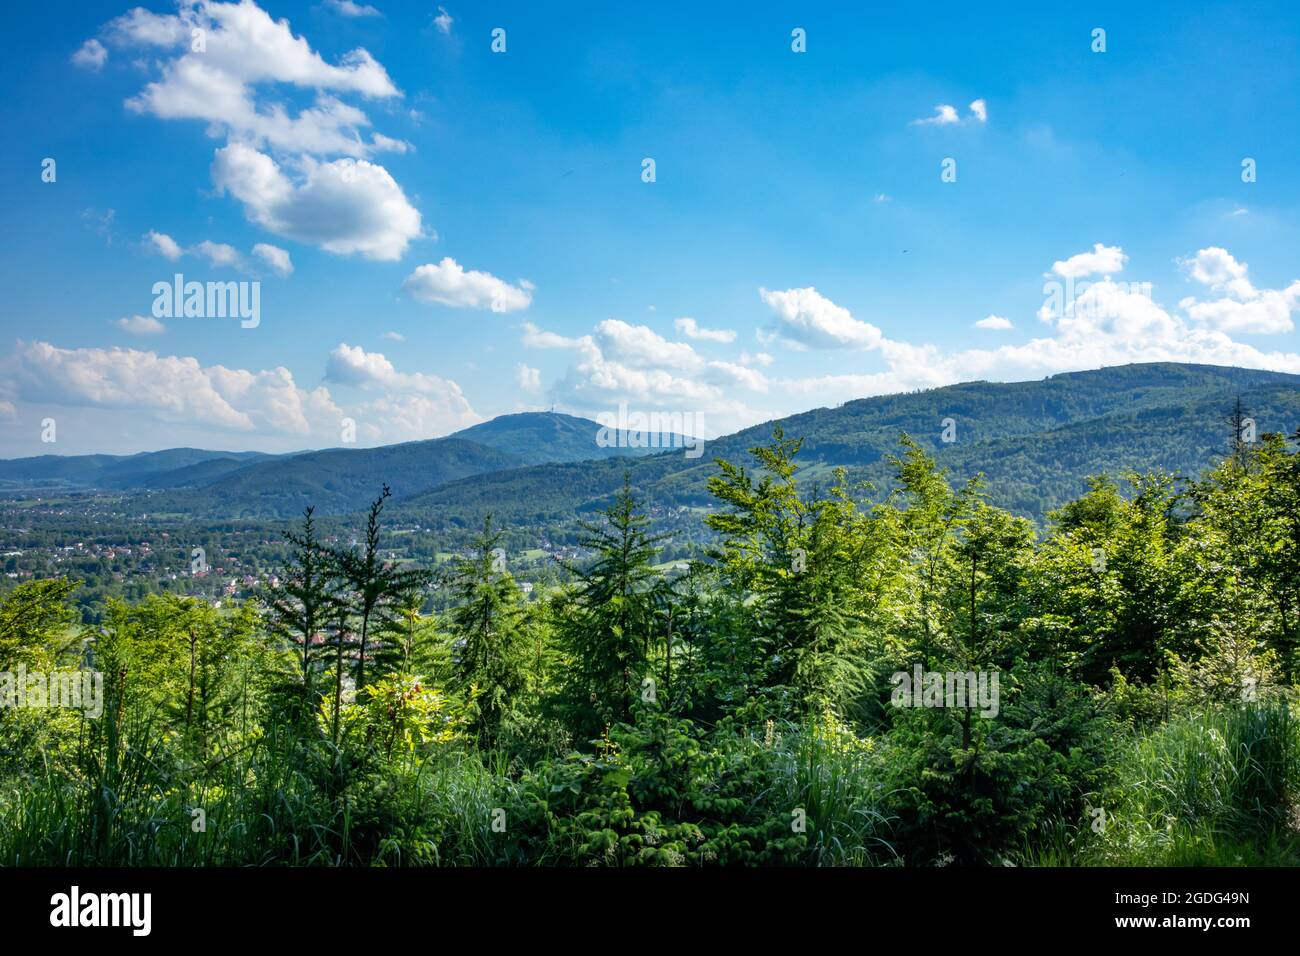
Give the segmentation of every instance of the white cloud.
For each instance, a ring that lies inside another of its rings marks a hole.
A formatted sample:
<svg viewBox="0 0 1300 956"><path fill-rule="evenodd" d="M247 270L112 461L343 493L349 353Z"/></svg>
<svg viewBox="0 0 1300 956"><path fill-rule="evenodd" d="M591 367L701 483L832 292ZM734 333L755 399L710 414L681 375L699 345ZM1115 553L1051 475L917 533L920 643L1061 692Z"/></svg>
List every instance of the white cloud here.
<svg viewBox="0 0 1300 956"><path fill-rule="evenodd" d="M148 247L170 261L175 261L187 254L205 258L212 266L234 268L245 272L250 271L247 259L234 247L228 244L205 240L199 242L188 248L183 247L169 235L151 230L144 238ZM256 243L252 250L253 256L282 278L293 273L293 267L288 251L266 243Z"/></svg>
<svg viewBox="0 0 1300 956"><path fill-rule="evenodd" d="M294 270L290 255L287 250L265 243L258 243L253 246L252 253L280 276L289 276Z"/></svg>
<svg viewBox="0 0 1300 956"><path fill-rule="evenodd" d="M350 412L357 422L359 433L369 441L379 443L428 439L442 436L482 422L484 417L472 411L462 396L458 393L441 396L418 394L387 394L358 405Z"/></svg>
<svg viewBox="0 0 1300 956"><path fill-rule="evenodd" d="M427 373L400 373L382 353L367 352L359 346L350 346L342 343L330 352L326 368L326 380L333 382L365 388L382 388L394 391L433 395L449 393L460 394L460 387L455 383Z"/></svg>
<svg viewBox="0 0 1300 956"><path fill-rule="evenodd" d="M145 240L151 244L158 253L170 261L174 261L180 258L184 251L171 236L154 231L151 231L145 235Z"/></svg>
<svg viewBox="0 0 1300 956"><path fill-rule="evenodd" d="M646 368L659 366L687 370L699 368L704 364L689 344L670 342L646 326L634 325L615 319L601 321L596 327L593 339L601 352L615 361L631 367Z"/></svg>
<svg viewBox="0 0 1300 956"><path fill-rule="evenodd" d="M812 288L759 292L778 319L769 336L795 346L872 351L883 367L877 372L772 378L760 369L771 364L771 355L742 353L737 361L705 361L686 343L669 342L653 330L612 319L601 323L588 335L566 337L525 322L522 341L526 347L570 350L574 363L550 389L556 400L579 413L592 414L617 408L621 401L634 408L703 412L713 434L804 410L811 405L983 379L1021 381L1064 372L1132 363L1165 361L1272 369L1300 373L1300 353L1264 350L1235 340L1197 309L1203 304L1191 299L1170 310L1151 296L1151 283L1130 283L1101 278L1075 284L1076 297L1045 317L1050 332L1019 345L951 350L935 344L892 339ZM1101 247L1060 268L1080 276L1124 262L1122 250ZM1222 268L1214 270L1209 255L1200 258L1205 285L1244 278L1244 272L1217 259ZM1266 290L1240 305L1263 310L1272 296L1300 305L1299 279L1283 290ZM1009 320L995 314L976 324L982 328L1010 328ZM1250 328L1280 327L1280 322L1254 319Z"/></svg>
<svg viewBox="0 0 1300 956"><path fill-rule="evenodd" d="M589 417L616 409L619 402L628 402L643 411L679 411L695 413L696 431L716 434L761 420L756 412L727 393L733 386L756 392L766 391L767 381L762 374L741 364L725 362L705 362L688 344L670 342L647 327L612 319L600 322L589 336L565 337L524 322L523 344L532 348L573 350L577 360L553 386L550 392L565 406Z"/></svg>
<svg viewBox="0 0 1300 956"><path fill-rule="evenodd" d="M165 325L153 317L138 315L118 319L115 324L129 333L137 335L145 335L160 334L165 331Z"/></svg>
<svg viewBox="0 0 1300 956"><path fill-rule="evenodd" d="M167 119L188 119L206 122L210 133L297 152L365 155L378 147L363 140L361 130L370 124L364 112L337 99L337 94L355 93L369 99L400 96L384 68L364 49L351 50L336 64L326 63L302 37L293 36L287 20L275 21L250 0L235 4L204 1L175 15L120 18L109 25L108 36L128 45L170 47L179 55L161 64L161 77L126 102L129 109ZM277 83L316 92L316 103L295 113L282 102L259 97L260 87ZM194 51L191 36L199 30L205 49Z"/></svg>
<svg viewBox="0 0 1300 956"><path fill-rule="evenodd" d="M441 304L457 308L487 309L500 313L522 310L531 305L533 285L523 279L516 287L486 272L466 270L450 257L444 257L438 265L430 264L419 265L404 281L402 288L418 301Z"/></svg>
<svg viewBox="0 0 1300 956"><path fill-rule="evenodd" d="M700 327L694 318L688 317L682 317L675 320L674 327L680 332L690 339L716 342L721 343L730 343L734 341L737 333L733 330L711 329Z"/></svg>
<svg viewBox="0 0 1300 956"><path fill-rule="evenodd" d="M93 38L85 41L81 47L73 53L71 60L73 64L81 68L96 72L101 70L108 58L108 49L98 40Z"/></svg>
<svg viewBox="0 0 1300 956"><path fill-rule="evenodd" d="M576 339L562 336L556 333L543 330L531 322L524 322L522 326L523 331L522 342L527 348L550 349L578 349L593 346L590 336L586 336Z"/></svg>
<svg viewBox="0 0 1300 956"><path fill-rule="evenodd" d="M227 244L203 240L188 251L208 260L213 266L243 269L243 259L238 250Z"/></svg>
<svg viewBox="0 0 1300 956"><path fill-rule="evenodd" d="M1053 262L1052 272L1065 278L1077 278L1094 274L1106 275L1122 271L1128 257L1119 246L1108 247L1100 243L1095 243L1092 251L1077 254L1063 261Z"/></svg>
<svg viewBox="0 0 1300 956"><path fill-rule="evenodd" d="M197 359L122 348L61 349L45 342L19 343L14 353L0 362L0 408L22 402L112 412L107 421L129 433L133 422L147 427L152 436L163 432L193 434L192 429L237 433L298 448L307 440L336 443L343 416L356 420L359 434L371 442L392 442L446 434L481 421L456 383L427 373L400 373L385 356L342 343L329 354L325 379L344 387L358 389L365 397L344 411L324 385L311 389L298 387L290 371L282 367L257 371L201 365Z"/></svg>
<svg viewBox="0 0 1300 956"><path fill-rule="evenodd" d="M211 173L219 191L228 192L244 204L248 219L273 233L320 246L327 251L344 255L356 253L373 260L399 260L410 241L420 235L421 216L410 204L399 186L383 167L365 160L340 159L323 164L305 157L300 182L292 182L270 156L237 142L217 150Z"/></svg>
<svg viewBox="0 0 1300 956"><path fill-rule="evenodd" d="M879 348L888 370L868 375L829 376L800 380L784 380L774 384L792 393L847 398L944 385L981 378L1012 381L1071 371L1140 362L1164 361L1259 368L1300 373L1300 354L1261 350L1233 340L1224 330L1210 327L1189 313L1186 317L1166 309L1134 285L1103 279L1091 284L1052 321L1054 333L1017 346L949 352L930 344L917 345L885 338ZM1299 281L1292 286L1300 296Z"/></svg>
<svg viewBox="0 0 1300 956"><path fill-rule="evenodd" d="M384 433L391 437L394 433L409 438L431 437L474 424L483 419L471 407L457 382L431 374L399 372L382 353L366 352L362 347L339 344L328 356L325 379L330 382L372 391L383 391L385 395L359 407L357 412L365 418L385 420Z"/></svg>
<svg viewBox="0 0 1300 956"><path fill-rule="evenodd" d="M145 350L88 348L62 349L45 342L21 343L0 372L5 389L21 400L61 405L139 411L165 422L204 425L235 432L302 435L337 429L339 411L325 389L299 389L289 371L283 367L253 372L216 365L204 367L193 357L163 356Z"/></svg>
<svg viewBox="0 0 1300 956"><path fill-rule="evenodd" d="M779 291L759 290L763 301L774 311L777 321L774 331L795 347L870 349L878 348L882 340L881 330L874 325L855 319L849 311L824 297L813 286Z"/></svg>
<svg viewBox="0 0 1300 956"><path fill-rule="evenodd" d="M956 107L950 104L941 103L936 106L934 114L928 117L913 120L911 125L921 125L947 126L959 124L963 122ZM983 124L988 120L987 103L982 97L973 101L969 105L968 121Z"/></svg>
<svg viewBox="0 0 1300 956"><path fill-rule="evenodd" d="M382 334L381 338L393 341L400 343L405 341L405 336L398 332L394 331L387 331Z"/></svg>
<svg viewBox="0 0 1300 956"><path fill-rule="evenodd" d="M948 125L955 124L960 121L958 113L955 107L949 104L940 104L935 107L935 114L931 117L914 120L913 125Z"/></svg>
<svg viewBox="0 0 1300 956"><path fill-rule="evenodd" d="M454 20L443 6L438 6L438 16L434 18L434 23L439 31L445 35L450 34Z"/></svg>
<svg viewBox="0 0 1300 956"><path fill-rule="evenodd" d="M1185 300L1180 304L1192 319L1210 328L1229 333L1277 334L1290 331L1295 327L1291 315L1300 305L1300 280L1283 290L1267 290L1244 302L1230 298L1201 302Z"/></svg>
<svg viewBox="0 0 1300 956"><path fill-rule="evenodd" d="M327 0L328 5L341 15L351 18L361 18L382 16L381 12L375 7L357 3L352 0Z"/></svg>
<svg viewBox="0 0 1300 956"><path fill-rule="evenodd" d="M529 392L537 392L541 390L540 370L529 366L524 363L518 363L516 367L516 383L522 389Z"/></svg>
<svg viewBox="0 0 1300 956"><path fill-rule="evenodd" d="M208 135L228 141L218 152L211 172L218 193L229 193L242 201L249 219L271 232L315 244L330 251L382 260L399 259L410 240L421 235L421 218L384 166L364 161L379 151L408 152L409 143L370 129L368 113L343 99L388 100L402 96L383 67L364 49L355 49L328 63L285 19L275 20L252 0L224 3L213 0L185 0L175 14L155 14L139 8L110 22L101 34L110 44L148 52L139 62L157 65L157 76L126 102L128 110L166 120L196 120L204 123ZM349 15L369 14L371 6L343 0L334 9Z"/></svg>
<svg viewBox="0 0 1300 956"><path fill-rule="evenodd" d="M1012 322L1008 319L1001 316L991 314L973 324L977 328L987 330L1009 330L1013 328Z"/></svg>
<svg viewBox="0 0 1300 956"><path fill-rule="evenodd" d="M761 372L741 364L719 361L708 362L704 375L706 380L724 385L735 385L755 392L767 392L769 384L767 377Z"/></svg>
<svg viewBox="0 0 1300 956"><path fill-rule="evenodd" d="M173 47L190 38L191 23L197 23L197 18L189 15L187 11L179 15L156 14L141 7L137 7L108 23L106 34L111 43L126 46L144 46Z"/></svg>
<svg viewBox="0 0 1300 956"><path fill-rule="evenodd" d="M1242 299L1252 298L1258 293L1247 277L1248 267L1246 263L1239 262L1226 250L1220 247L1208 247L1198 251L1194 256L1179 260L1180 267L1195 281L1210 287L1212 291L1227 293Z"/></svg>
<svg viewBox="0 0 1300 956"><path fill-rule="evenodd" d="M1194 297L1185 297L1179 304L1194 321L1206 327L1227 333L1275 334L1290 331L1295 327L1291 315L1300 305L1300 279L1283 290L1258 290L1248 277L1248 266L1220 247L1208 247L1198 251L1194 256L1179 260L1180 265L1190 278L1219 295L1219 299L1199 301Z"/></svg>

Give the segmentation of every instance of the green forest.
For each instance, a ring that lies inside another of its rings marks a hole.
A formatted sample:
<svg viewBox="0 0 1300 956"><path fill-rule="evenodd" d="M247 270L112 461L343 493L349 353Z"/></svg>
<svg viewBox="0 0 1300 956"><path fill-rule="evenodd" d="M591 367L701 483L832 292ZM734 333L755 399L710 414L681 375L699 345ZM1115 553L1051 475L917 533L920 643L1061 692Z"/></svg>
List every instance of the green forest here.
<svg viewBox="0 0 1300 956"><path fill-rule="evenodd" d="M53 576L18 584L0 602L0 672L102 674L100 710L0 705L0 865L651 866L1023 866L1294 865L1300 862L1300 728L1293 714L1300 671L1300 455L1281 433L1234 443L1217 464L1193 480L1158 471L1091 477L1085 494L1051 511L1044 526L991 504L983 480L953 481L925 447L901 435L879 488L839 468L800 481L800 441L777 428L745 455L715 461L708 479L707 550L689 560L664 560L672 543L648 517L655 502L631 480L582 526L580 555L529 594L516 582L501 528L485 515L470 549L435 567L385 561L387 487L379 488L350 548L324 540L310 507L289 535L278 583L251 600L222 604L168 593L108 602L102 621L86 625L75 609L76 579Z"/></svg>

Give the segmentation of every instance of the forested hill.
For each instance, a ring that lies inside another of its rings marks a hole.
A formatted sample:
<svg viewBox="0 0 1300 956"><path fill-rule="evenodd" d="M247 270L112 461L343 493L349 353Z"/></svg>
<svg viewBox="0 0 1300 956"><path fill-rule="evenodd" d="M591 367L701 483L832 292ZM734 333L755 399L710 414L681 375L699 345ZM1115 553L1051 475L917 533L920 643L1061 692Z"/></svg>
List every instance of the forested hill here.
<svg viewBox="0 0 1300 956"><path fill-rule="evenodd" d="M613 429L609 444L598 446L597 441L601 426L592 420L555 412L543 413L526 412L499 416L489 421L458 431L453 437L473 442L517 456L527 465L588 460L601 457L644 456L663 448L683 447L686 436L664 431L646 442L647 447L629 447L627 442L618 443L619 430Z"/></svg>
<svg viewBox="0 0 1300 956"><path fill-rule="evenodd" d="M864 399L794 415L780 422L788 436L803 438L804 476L811 480L829 479L832 467L844 464L855 479L866 479L883 488L890 480L888 457L896 451L900 433L905 432L927 448L958 480L983 472L994 503L1034 518L1083 492L1087 475L1159 468L1192 477L1227 449L1231 433L1226 420L1238 396L1259 432L1293 432L1300 424L1300 376L1285 373L1158 362L1055 375L1039 381L1012 383L973 382L924 391ZM744 461L749 448L769 441L774 423L767 423L706 443L702 457L688 460L679 449L640 459L544 465L476 476L411 496L397 507L432 522L465 519L490 511L505 523L533 525L571 520L576 513L604 506L627 472L652 506L707 505L706 478L716 472L715 458ZM944 419L953 419L955 441L943 442Z"/></svg>

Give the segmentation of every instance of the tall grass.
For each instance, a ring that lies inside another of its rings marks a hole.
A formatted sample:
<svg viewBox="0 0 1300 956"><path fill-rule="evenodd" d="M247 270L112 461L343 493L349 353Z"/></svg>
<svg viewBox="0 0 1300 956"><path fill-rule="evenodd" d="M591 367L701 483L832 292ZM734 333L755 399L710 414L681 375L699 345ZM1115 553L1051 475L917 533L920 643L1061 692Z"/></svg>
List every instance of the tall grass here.
<svg viewBox="0 0 1300 956"><path fill-rule="evenodd" d="M882 808L884 797L879 755L872 740L861 738L829 714L804 727L787 724L776 742L783 793L771 804L804 810L810 863L818 865L870 866L898 862L898 856L888 838L890 819Z"/></svg>
<svg viewBox="0 0 1300 956"><path fill-rule="evenodd" d="M507 865L572 860L578 852L542 822L532 821L526 850L516 837L492 831L493 810L506 807L512 828L520 825L528 807L504 757L486 758L466 747L445 747L357 773L343 788L331 783L339 757L324 747L307 747L293 729L269 726L255 737L232 744L225 756L200 762L184 759L144 715L125 717L120 740L61 763L50 757L29 775L0 783L0 865L59 866L356 865ZM1102 833L1085 821L1047 820L1019 860L1033 865L1275 865L1300 863L1296 808L1300 789L1300 726L1287 699L1275 698L1255 703L1220 706L1183 716L1121 743L1112 785L1089 801L1106 815ZM732 739L736 758L772 768L751 801L783 816L800 809L806 821L807 862L817 865L891 865L907 855L888 814L891 744L860 738L830 717L807 725L769 725L764 732ZM202 829L193 810L204 810Z"/></svg>
<svg viewBox="0 0 1300 956"><path fill-rule="evenodd" d="M237 745L227 755L201 763L185 762L159 738L146 718L129 718L121 734L127 743L81 754L71 768L46 760L36 773L0 783L0 866L146 866L341 865L361 863L380 865L481 864L500 862L499 842L490 840L491 808L501 805L500 790L508 783L501 768L486 768L476 753L448 748L406 765L384 768L341 792L330 786L333 756L327 749L309 750L290 728L270 726L265 735Z"/></svg>
<svg viewBox="0 0 1300 956"><path fill-rule="evenodd" d="M1295 829L1297 800L1300 795L1300 728L1287 698L1279 696L1257 702L1217 706L1189 716L1176 717L1148 735L1134 739L1126 749L1117 768L1117 783L1099 802L1106 824L1096 836L1089 827L1079 850L1079 862L1116 865L1252 865L1300 861L1300 844Z"/></svg>

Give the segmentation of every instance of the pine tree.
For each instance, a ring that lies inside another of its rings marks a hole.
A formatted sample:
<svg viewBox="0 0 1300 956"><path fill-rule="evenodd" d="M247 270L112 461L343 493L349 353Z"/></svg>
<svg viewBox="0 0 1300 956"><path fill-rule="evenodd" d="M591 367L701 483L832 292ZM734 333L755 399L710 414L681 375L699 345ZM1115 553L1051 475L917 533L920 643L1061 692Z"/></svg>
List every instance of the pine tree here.
<svg viewBox="0 0 1300 956"><path fill-rule="evenodd" d="M451 616L451 630L457 645L453 665L457 687L468 697L472 696L473 730L484 747L490 747L501 735L516 699L526 680L526 652L523 644L521 592L505 566L504 551L500 548L501 532L493 528L491 516L486 516L481 532L474 541L470 555L455 564L451 583L458 604Z"/></svg>
<svg viewBox="0 0 1300 956"><path fill-rule="evenodd" d="M317 537L312 506L304 511L300 530L287 532L285 536L294 549L279 586L262 591L262 598L267 608L267 622L271 634L288 645L294 661L290 682L297 690L297 718L302 718L313 713L316 705L316 676L325 663L325 631L335 614L337 602L335 565Z"/></svg>
<svg viewBox="0 0 1300 956"><path fill-rule="evenodd" d="M368 656L372 649L371 639L377 634L391 629L397 616L400 601L411 589L422 587L428 577L422 571L404 571L385 563L380 554L381 515L385 502L392 494L386 483L380 495L368 509L364 542L360 552L338 548L331 551L331 560L339 577L346 586L357 622L355 629L357 644L355 684L359 700L366 693Z"/></svg>
<svg viewBox="0 0 1300 956"><path fill-rule="evenodd" d="M845 471L837 470L830 493L803 498L796 482L798 441L788 440L777 426L771 445L750 450L763 476L756 482L745 469L720 461L721 474L710 480L710 491L730 508L705 519L722 537L720 546L711 552L733 601L737 601L762 689L779 715L811 714L829 708L843 712L867 687L870 661L866 638L867 623L880 609L882 579L874 573L887 562L888 543L847 492Z"/></svg>
<svg viewBox="0 0 1300 956"><path fill-rule="evenodd" d="M641 510L625 474L624 484L611 506L603 511L604 522L583 522L580 546L594 552L594 559L586 566L569 566L578 581L575 590L563 598L558 612L560 640L569 658L567 697L572 721L579 732L594 735L614 721L628 722L643 681L652 678L648 665L655 628L656 589L660 581L654 567L664 535L652 535L647 531L648 517Z"/></svg>

